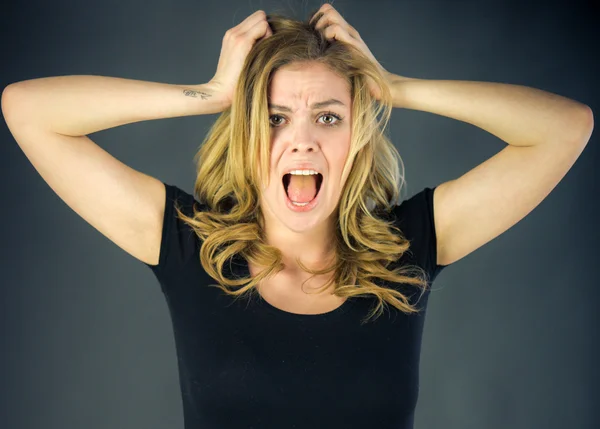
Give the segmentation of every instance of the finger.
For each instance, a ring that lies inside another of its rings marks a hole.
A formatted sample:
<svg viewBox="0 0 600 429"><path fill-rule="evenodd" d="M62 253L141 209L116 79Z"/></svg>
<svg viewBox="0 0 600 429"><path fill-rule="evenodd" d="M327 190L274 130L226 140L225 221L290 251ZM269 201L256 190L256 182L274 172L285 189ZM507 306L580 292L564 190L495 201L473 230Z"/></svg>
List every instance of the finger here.
<svg viewBox="0 0 600 429"><path fill-rule="evenodd" d="M269 24L268 26L267 24L267 29L264 35L257 40L262 40L266 39L271 36L273 35L272 31Z"/></svg>
<svg viewBox="0 0 600 429"><path fill-rule="evenodd" d="M309 25L313 25L316 26L316 25L320 19L324 16L324 12L322 11L317 11L311 18L309 21Z"/></svg>
<svg viewBox="0 0 600 429"><path fill-rule="evenodd" d="M265 36L266 37L264 38L269 37L273 35L272 29L269 23L268 18L266 21L268 25L267 26L267 32Z"/></svg>
<svg viewBox="0 0 600 429"><path fill-rule="evenodd" d="M326 17L332 15L333 13L331 12L337 13L337 12L332 6L328 4L323 4L311 19L309 22L314 22L316 28L319 24L319 21L323 21Z"/></svg>
<svg viewBox="0 0 600 429"><path fill-rule="evenodd" d="M323 24L323 22L326 18L324 12L318 12L318 13L314 15L309 24L312 22L311 26L312 25L314 25L315 29L319 29Z"/></svg>
<svg viewBox="0 0 600 429"><path fill-rule="evenodd" d="M344 28L344 27L338 24L333 24L326 27L323 31L323 35L328 39L333 39L345 42L350 44L356 46L356 39L350 36L350 35Z"/></svg>
<svg viewBox="0 0 600 429"><path fill-rule="evenodd" d="M327 3L326 3L321 6L309 21L309 25L312 22L317 23L324 15L328 15L328 13L332 11L336 13L338 12L331 5Z"/></svg>
<svg viewBox="0 0 600 429"><path fill-rule="evenodd" d="M325 13L326 12L331 9L335 9L330 4L326 3L322 5L321 6L315 13L309 22L316 17L316 15Z"/></svg>
<svg viewBox="0 0 600 429"><path fill-rule="evenodd" d="M260 21L253 26L248 32L243 35L249 37L254 41L260 39L268 37L268 36L271 31L268 23L265 19L264 21Z"/></svg>
<svg viewBox="0 0 600 429"><path fill-rule="evenodd" d="M321 30L329 25L333 24L337 24L345 28L349 35L357 39L361 38L360 37L357 31L331 6L326 11L317 13L313 18L316 19L315 24L315 30Z"/></svg>
<svg viewBox="0 0 600 429"><path fill-rule="evenodd" d="M252 27L256 24L262 20L266 20L266 13L262 10L258 10L248 17L237 26L233 28L236 32L245 33L249 31L251 27Z"/></svg>

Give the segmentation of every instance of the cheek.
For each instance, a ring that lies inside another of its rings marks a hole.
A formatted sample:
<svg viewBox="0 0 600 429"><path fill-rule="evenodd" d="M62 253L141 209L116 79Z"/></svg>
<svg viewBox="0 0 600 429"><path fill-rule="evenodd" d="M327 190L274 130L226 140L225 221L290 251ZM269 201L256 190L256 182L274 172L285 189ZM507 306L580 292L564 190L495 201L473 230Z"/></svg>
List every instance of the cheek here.
<svg viewBox="0 0 600 429"><path fill-rule="evenodd" d="M350 144L348 140L343 140L338 142L330 149L329 157L341 171L347 159L348 155L350 151Z"/></svg>
<svg viewBox="0 0 600 429"><path fill-rule="evenodd" d="M350 144L347 142L345 146L341 146L340 150L336 151L335 158L336 156L336 163L340 182L339 184L343 187L352 168L354 161L350 159L350 164L346 176L342 177L345 164L348 160L348 158L350 151Z"/></svg>

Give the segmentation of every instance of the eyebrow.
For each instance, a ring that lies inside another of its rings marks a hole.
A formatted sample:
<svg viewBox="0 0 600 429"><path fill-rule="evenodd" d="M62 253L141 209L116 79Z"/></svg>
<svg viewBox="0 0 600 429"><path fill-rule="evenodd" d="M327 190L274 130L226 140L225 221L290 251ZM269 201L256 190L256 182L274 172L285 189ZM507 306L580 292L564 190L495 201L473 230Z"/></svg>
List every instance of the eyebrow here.
<svg viewBox="0 0 600 429"><path fill-rule="evenodd" d="M345 107L344 103L336 99L330 99L320 102L313 103L310 108L314 110L325 107L331 105L339 105ZM269 109L275 109L286 112L293 113L290 107L274 104L269 103L268 105Z"/></svg>

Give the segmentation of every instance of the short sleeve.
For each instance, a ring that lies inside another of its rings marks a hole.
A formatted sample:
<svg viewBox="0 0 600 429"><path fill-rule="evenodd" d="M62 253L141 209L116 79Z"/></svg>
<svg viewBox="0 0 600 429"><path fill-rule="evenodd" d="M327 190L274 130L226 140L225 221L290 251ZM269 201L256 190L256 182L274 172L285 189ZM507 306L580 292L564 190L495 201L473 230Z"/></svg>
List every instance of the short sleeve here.
<svg viewBox="0 0 600 429"><path fill-rule="evenodd" d="M431 283L437 276L447 265L437 265L437 240L434 219L434 207L433 198L436 187L432 188L427 187L395 207L392 211L395 219L395 224L403 233L410 242L409 253L410 251L414 263L424 269L427 273Z"/></svg>
<svg viewBox="0 0 600 429"><path fill-rule="evenodd" d="M175 186L163 182L166 190L166 197L162 228L159 261L157 265L144 264L150 268L159 280L171 274L175 273L189 261L191 260L198 251L198 238L193 229L182 220L178 218L177 212L175 208L175 203L185 215L192 217L194 205L196 205L196 210L202 210L202 205L195 200L194 196Z"/></svg>

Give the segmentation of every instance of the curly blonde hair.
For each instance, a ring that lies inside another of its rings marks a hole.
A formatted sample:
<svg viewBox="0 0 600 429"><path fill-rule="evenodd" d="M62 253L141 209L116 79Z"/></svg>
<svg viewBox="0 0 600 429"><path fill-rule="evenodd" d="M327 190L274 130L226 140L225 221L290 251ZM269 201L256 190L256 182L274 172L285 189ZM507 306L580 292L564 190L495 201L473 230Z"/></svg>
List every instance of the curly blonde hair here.
<svg viewBox="0 0 600 429"><path fill-rule="evenodd" d="M201 240L200 261L205 271L219 283L215 285L229 295L237 298L251 294L261 282L284 269L281 250L265 242L259 191L265 172L269 175L270 133L267 93L274 71L287 64L320 63L350 83L352 103L352 129L350 150L342 175L351 169L339 200L335 238L335 261L326 268L319 270L309 269L298 260L299 267L313 276L333 272L331 278L320 290L335 284L334 294L339 297L375 296L379 302L362 322L380 316L386 303L408 314L420 311L399 290L376 285L377 279L417 286L425 293L428 283L427 273L418 266L403 266L389 271L388 266L399 259L409 248L409 242L392 221L383 219L398 202L403 179L399 167L403 160L385 133L392 107L391 95L380 69L358 49L341 41L329 41L311 24L278 15L267 15L273 36L256 43L246 58L231 107L222 112L209 131L194 159L197 167L195 193L208 210L195 211L192 217L186 216L176 204L177 216L192 228ZM231 279L224 276L222 267L239 254L247 261L267 268L255 276ZM379 101L371 96L367 83L368 76L379 86L382 95Z"/></svg>

